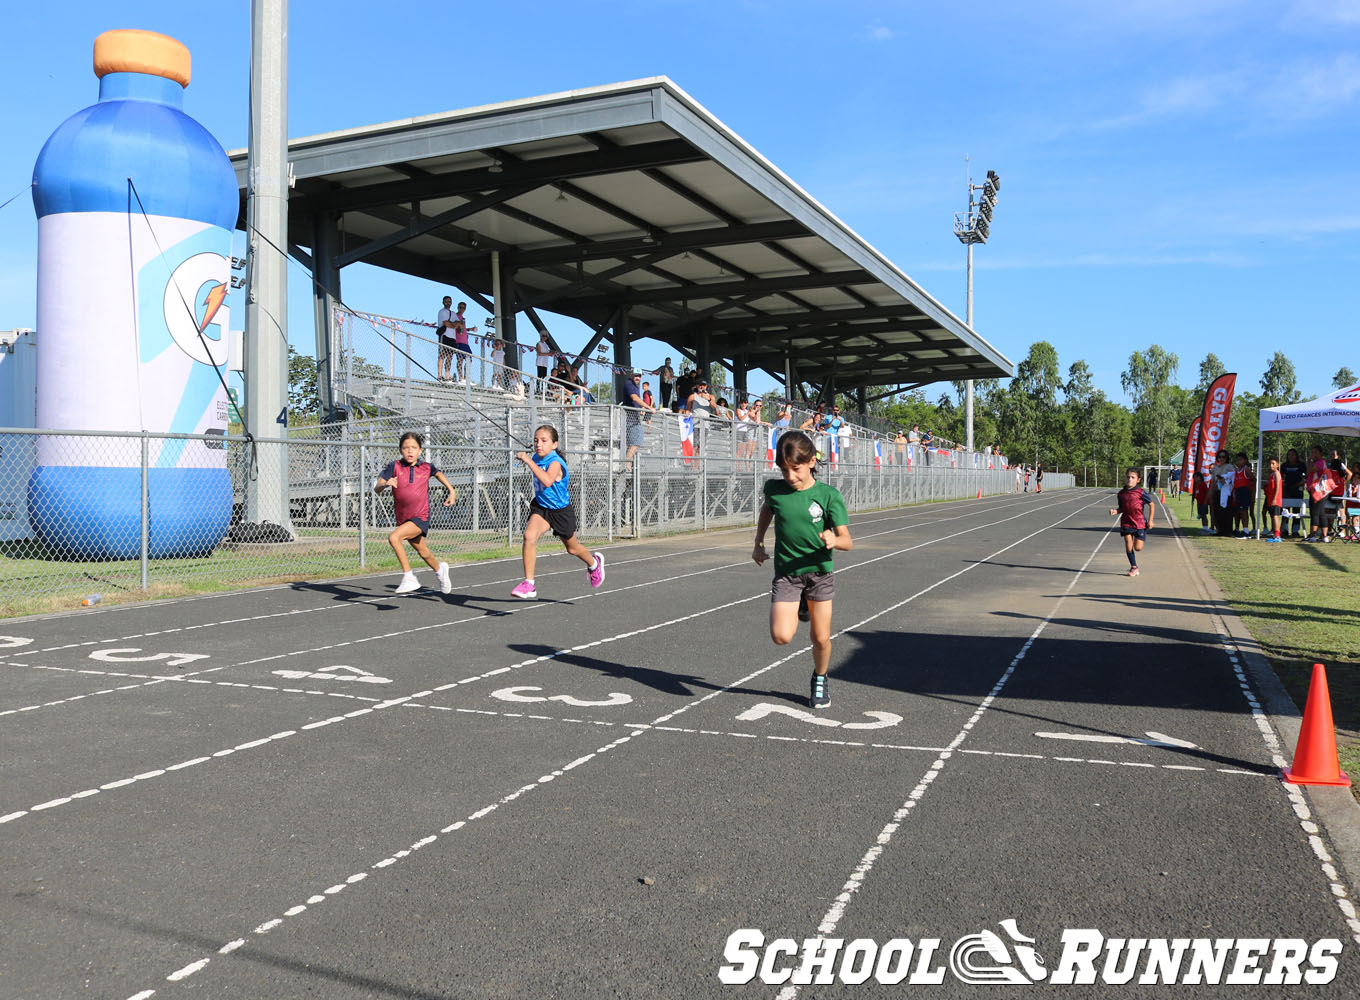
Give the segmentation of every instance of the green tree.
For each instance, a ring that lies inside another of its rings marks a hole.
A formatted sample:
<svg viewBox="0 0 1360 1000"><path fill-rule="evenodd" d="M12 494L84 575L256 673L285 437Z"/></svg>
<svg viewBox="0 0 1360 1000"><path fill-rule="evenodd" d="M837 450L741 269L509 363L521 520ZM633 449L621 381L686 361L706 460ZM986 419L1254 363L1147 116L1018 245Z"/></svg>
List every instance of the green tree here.
<svg viewBox="0 0 1360 1000"><path fill-rule="evenodd" d="M1179 364L1178 356L1153 343L1146 351L1136 351L1130 356L1128 367L1121 375L1121 386L1133 398L1135 418L1143 433L1147 445L1154 448L1158 466L1163 464L1164 446L1176 421L1173 396L1168 391Z"/></svg>
<svg viewBox="0 0 1360 1000"><path fill-rule="evenodd" d="M313 415L319 411L318 368L315 358L298 353L290 344L288 348L288 375L289 379L288 400L290 418Z"/></svg>
<svg viewBox="0 0 1360 1000"><path fill-rule="evenodd" d="M1353 385L1358 381L1356 375L1349 367L1342 366L1332 378L1332 388L1341 389L1347 388Z"/></svg>
<svg viewBox="0 0 1360 1000"><path fill-rule="evenodd" d="M1278 406L1298 402L1301 397L1296 387L1296 374L1292 362L1282 353L1277 351L1271 358L1266 371L1260 381L1262 391L1261 404L1265 406Z"/></svg>
<svg viewBox="0 0 1360 1000"><path fill-rule="evenodd" d="M1203 395L1217 378L1226 372L1226 368L1216 354L1209 352L1199 365L1199 380L1195 388L1202 400Z"/></svg>
<svg viewBox="0 0 1360 1000"><path fill-rule="evenodd" d="M1002 396L998 409L998 420L1003 445L1013 462L1045 460L1051 464L1064 458L1054 437L1057 395L1062 386L1057 351L1049 342L1040 341L1032 344L1026 357L1017 367L1016 374Z"/></svg>
<svg viewBox="0 0 1360 1000"><path fill-rule="evenodd" d="M1067 381L1063 388L1065 398L1063 408L1067 447L1067 460L1075 467L1079 465L1084 466L1095 459L1092 438L1092 427L1096 392L1093 385L1093 376L1085 360L1078 360L1069 366Z"/></svg>

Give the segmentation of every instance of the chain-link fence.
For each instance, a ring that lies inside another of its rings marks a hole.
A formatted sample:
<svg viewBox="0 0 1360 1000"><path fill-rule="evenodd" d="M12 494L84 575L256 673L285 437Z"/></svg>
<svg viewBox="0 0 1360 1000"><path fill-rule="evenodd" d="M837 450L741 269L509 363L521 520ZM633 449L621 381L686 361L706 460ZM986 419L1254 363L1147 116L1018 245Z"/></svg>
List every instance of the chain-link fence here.
<svg viewBox="0 0 1360 1000"><path fill-rule="evenodd" d="M395 526L391 492L375 493L372 485L387 463L397 459L399 433L412 429L424 437L424 455L457 489L457 503L446 508L442 486L431 486L430 546L438 558L452 562L516 555L533 487L515 452L528 451L534 428L546 423L558 430L582 538L596 541L754 523L764 480L773 477L769 434L745 435L734 426L694 426L671 414L647 415L614 407L505 406L444 422L389 418L322 427L314 436L252 441L241 437L0 430L0 616L68 609L85 599L130 600L398 569L387 535ZM949 463L913 451L885 454L851 447L832 462L823 456L818 476L841 490L851 511L1015 491L1015 472ZM1045 487L1073 486L1071 475L1050 474Z"/></svg>

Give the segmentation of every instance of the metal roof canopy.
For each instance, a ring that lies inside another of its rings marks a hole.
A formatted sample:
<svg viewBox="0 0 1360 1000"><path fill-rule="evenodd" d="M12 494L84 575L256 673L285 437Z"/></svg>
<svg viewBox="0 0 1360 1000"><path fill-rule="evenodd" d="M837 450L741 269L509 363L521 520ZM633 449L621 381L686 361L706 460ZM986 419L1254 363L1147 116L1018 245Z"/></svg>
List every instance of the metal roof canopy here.
<svg viewBox="0 0 1360 1000"><path fill-rule="evenodd" d="M619 364L631 363L630 342L646 337L662 341L701 364L728 358L741 391L749 369L761 369L778 379L848 390L952 380L1010 377L1012 363L667 78L659 77L365 127L290 141L289 247L310 265L317 282L318 361L328 349L331 302L340 296L339 268L360 261L451 285L488 310L499 278L501 337L515 341L514 314L522 311L541 330L538 307L576 318L598 331L582 355L608 336ZM232 157L245 198L246 152L235 150ZM498 251L500 275L492 275L493 251Z"/></svg>

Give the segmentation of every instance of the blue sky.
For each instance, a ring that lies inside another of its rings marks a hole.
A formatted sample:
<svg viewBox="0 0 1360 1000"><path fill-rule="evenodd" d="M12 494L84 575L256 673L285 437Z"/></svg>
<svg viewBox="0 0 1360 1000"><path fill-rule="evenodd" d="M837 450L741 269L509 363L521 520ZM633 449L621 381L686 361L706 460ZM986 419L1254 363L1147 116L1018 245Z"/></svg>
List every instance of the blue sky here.
<svg viewBox="0 0 1360 1000"><path fill-rule="evenodd" d="M1109 6L1082 0L1037 0L1033 3L767 2L720 0L471 4L392 2L293 0L290 13L290 134L297 137L423 114L661 74L668 76L961 317L964 312L964 252L951 232L953 213L966 206L963 155L971 154L975 177L994 168L1004 183L991 241L975 258L975 329L1016 362L1037 338L1054 343L1064 367L1082 357L1107 393L1122 400L1119 377L1130 352L1157 342L1181 357L1180 383L1194 384L1200 359L1213 350L1253 392L1272 352L1282 350L1294 361L1304 395L1325 393L1338 366L1359 368L1360 224L1360 0L1128 0ZM98 97L89 57L94 36L113 27L141 27L176 36L191 48L195 66L184 106L229 149L246 145L250 2L130 0L120 5L70 0L55 8L27 4L7 14L9 99L0 115L8 142L0 171L0 201L26 188L40 146L60 121ZM29 198L0 209L0 328L34 325L36 227ZM431 314L442 291L432 284L355 265L344 272L344 298L355 308L403 316ZM292 341L305 350L312 334L305 274L289 273ZM585 328L563 319L553 331L568 348L584 344ZM665 349L643 343L634 359L657 364Z"/></svg>

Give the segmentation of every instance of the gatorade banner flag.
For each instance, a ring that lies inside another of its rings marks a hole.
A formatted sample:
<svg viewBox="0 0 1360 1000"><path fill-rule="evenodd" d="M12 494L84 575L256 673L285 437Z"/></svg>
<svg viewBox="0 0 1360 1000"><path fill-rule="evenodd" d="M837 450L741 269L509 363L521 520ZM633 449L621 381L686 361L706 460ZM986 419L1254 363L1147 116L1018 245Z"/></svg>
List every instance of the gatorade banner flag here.
<svg viewBox="0 0 1360 1000"><path fill-rule="evenodd" d="M1235 388L1236 373L1226 373L1215 380L1207 390L1200 422L1199 444L1196 459L1197 472L1204 481L1208 482L1218 451L1226 446L1230 414Z"/></svg>
<svg viewBox="0 0 1360 1000"><path fill-rule="evenodd" d="M685 460L685 465L689 464L695 453L694 444L694 420L692 416L681 416L680 421L681 443L681 453Z"/></svg>
<svg viewBox="0 0 1360 1000"><path fill-rule="evenodd" d="M1181 489L1188 492L1192 487L1193 471L1196 465L1199 436L1202 421L1202 417L1196 417L1190 426L1187 436L1181 474Z"/></svg>
<svg viewBox="0 0 1360 1000"><path fill-rule="evenodd" d="M768 469L773 470L775 467L775 451L778 434L778 428L772 425L769 429L767 437L767 463Z"/></svg>
<svg viewBox="0 0 1360 1000"><path fill-rule="evenodd" d="M880 440L875 440L874 445L874 464L876 468L881 468L882 464L882 444Z"/></svg>

